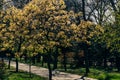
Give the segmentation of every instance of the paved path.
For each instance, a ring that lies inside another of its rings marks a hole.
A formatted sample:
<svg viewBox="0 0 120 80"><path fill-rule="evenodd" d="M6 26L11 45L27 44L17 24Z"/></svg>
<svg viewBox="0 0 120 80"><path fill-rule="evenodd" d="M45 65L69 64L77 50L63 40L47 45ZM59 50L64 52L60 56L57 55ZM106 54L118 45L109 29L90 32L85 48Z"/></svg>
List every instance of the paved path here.
<svg viewBox="0 0 120 80"><path fill-rule="evenodd" d="M61 72L58 74L53 76L53 80L81 80L83 79L78 79L82 76L73 74ZM40 67L35 66L31 66L31 73L41 76L46 77L48 77L48 69ZM21 63L19 63L19 69L25 71L29 72L29 65ZM15 61L14 63L12 60L11 65L12 67L16 67ZM96 80L98 79L86 78L84 79L87 80Z"/></svg>

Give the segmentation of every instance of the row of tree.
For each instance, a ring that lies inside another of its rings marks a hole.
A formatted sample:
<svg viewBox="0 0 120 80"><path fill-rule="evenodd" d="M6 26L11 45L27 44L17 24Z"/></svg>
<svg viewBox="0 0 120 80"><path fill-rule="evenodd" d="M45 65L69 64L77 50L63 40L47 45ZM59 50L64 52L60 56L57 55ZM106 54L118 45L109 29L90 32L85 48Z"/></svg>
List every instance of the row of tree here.
<svg viewBox="0 0 120 80"><path fill-rule="evenodd" d="M81 61L81 60L77 63L81 63L80 65L84 64L85 61L86 72L86 76L89 71L90 63L91 65L92 66L96 66L96 62L100 64L98 65L101 66L104 61L104 65L105 69L107 67L107 63L109 59L113 58L113 60L116 59L115 62L119 72L120 68L120 64L119 66L120 61L119 58L120 58L119 54L120 48L120 43L119 28L120 24L119 23L120 19L119 10L115 10L115 21L111 24L108 23L104 24L104 23L99 20L96 20L101 22L97 25L92 22L88 21L89 19L86 18L86 12L85 8L86 2L82 1L83 5L82 6L82 10L83 14L82 14L78 11L76 14L73 10L68 10L68 6L66 7L64 0L50 0L52 1L44 0L32 0L31 2L27 4L22 8L11 7L5 10L1 10L4 8L1 8L0 15L0 51L1 51L0 55L5 52L9 56L11 55L15 57L16 61L16 72L18 72L18 61L21 55L25 54L30 58L35 55L40 54L45 54L47 58L47 63L49 71L49 80L53 79L52 78L51 57L54 57L54 69L58 68L57 67L58 55L60 52L64 56L63 59L63 63L66 64L66 52L69 52L69 48L70 49L76 53L79 53L79 49L84 51L84 57L82 63ZM2 3L1 2L0 7L2 7ZM64 65L65 69L66 71L66 65ZM104 27L103 27L99 25L104 25ZM102 2L101 5L103 4ZM102 10L103 6L101 9ZM77 58L76 56L75 59Z"/></svg>

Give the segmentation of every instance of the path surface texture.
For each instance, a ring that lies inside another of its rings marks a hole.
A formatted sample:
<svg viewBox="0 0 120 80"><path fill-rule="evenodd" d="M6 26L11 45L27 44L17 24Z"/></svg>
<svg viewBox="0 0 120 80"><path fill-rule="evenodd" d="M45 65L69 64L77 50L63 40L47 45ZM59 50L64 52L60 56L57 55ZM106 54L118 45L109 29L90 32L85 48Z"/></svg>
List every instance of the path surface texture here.
<svg viewBox="0 0 120 80"><path fill-rule="evenodd" d="M82 76L68 73L60 72L57 74L53 75L53 79L51 80L98 80L96 79L88 78L82 79L78 79ZM48 69L40 67L35 66L31 66L31 73L41 76L46 77L48 77ZM21 63L19 63L19 69L25 71L29 72L29 65ZM11 65L12 67L16 67L15 61L14 63L12 60ZM56 71L56 73L57 73L57 72Z"/></svg>

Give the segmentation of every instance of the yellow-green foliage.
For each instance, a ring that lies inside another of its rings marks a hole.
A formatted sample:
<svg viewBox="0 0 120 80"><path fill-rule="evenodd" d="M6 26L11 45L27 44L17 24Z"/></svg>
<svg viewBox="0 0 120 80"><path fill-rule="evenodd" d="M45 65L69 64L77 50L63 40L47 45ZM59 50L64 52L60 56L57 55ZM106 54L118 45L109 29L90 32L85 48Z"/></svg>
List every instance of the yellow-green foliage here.
<svg viewBox="0 0 120 80"><path fill-rule="evenodd" d="M14 7L10 8L4 12L5 15L3 19L4 24L0 24L0 34L3 40L2 47L3 48L9 48L18 53L21 51L24 51L25 49L31 52L44 52L44 50L49 50L54 48L52 47L60 46L65 47L72 46L74 42L77 43L82 41L89 43L89 39L93 37L94 35L98 35L98 34L103 31L99 25L92 24L94 23L87 21L80 21L82 22L78 25L77 26L74 20L73 22L73 18L75 20L78 15L80 15L81 14L76 14L72 11L69 12L65 10L66 6L64 2L64 0L58 0L60 1L54 0L33 0L28 4L21 10ZM20 50L19 49L18 51L19 47L21 47ZM3 15L3 13L0 14Z"/></svg>

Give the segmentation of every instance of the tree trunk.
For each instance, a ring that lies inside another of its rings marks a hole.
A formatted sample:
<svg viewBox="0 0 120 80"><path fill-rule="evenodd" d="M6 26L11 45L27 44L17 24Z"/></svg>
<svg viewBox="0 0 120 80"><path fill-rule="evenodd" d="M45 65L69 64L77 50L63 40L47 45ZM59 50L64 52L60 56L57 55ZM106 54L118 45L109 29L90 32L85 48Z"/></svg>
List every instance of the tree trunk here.
<svg viewBox="0 0 120 80"><path fill-rule="evenodd" d="M89 68L89 61L87 56L85 56L85 64L86 70L85 75L87 76L90 71Z"/></svg>
<svg viewBox="0 0 120 80"><path fill-rule="evenodd" d="M22 36L19 37L20 40L18 44L18 47L17 52L19 53L21 48L22 40ZM19 69L18 66L18 58L16 58L16 72L20 71L17 69Z"/></svg>
<svg viewBox="0 0 120 80"><path fill-rule="evenodd" d="M2 60L2 66L1 67L3 70L4 66L4 58L2 58L1 62Z"/></svg>
<svg viewBox="0 0 120 80"><path fill-rule="evenodd" d="M18 59L16 57L16 72L20 71L18 69Z"/></svg>
<svg viewBox="0 0 120 80"><path fill-rule="evenodd" d="M44 56L43 55L41 61L42 63L41 65L43 68L44 64Z"/></svg>
<svg viewBox="0 0 120 80"><path fill-rule="evenodd" d="M58 56L56 56L58 55L54 56L54 63L53 70L57 69L57 65L58 59L57 60Z"/></svg>
<svg viewBox="0 0 120 80"><path fill-rule="evenodd" d="M83 18L86 22L86 18L85 7L85 0L82 0L82 10L83 14Z"/></svg>
<svg viewBox="0 0 120 80"><path fill-rule="evenodd" d="M37 63L40 63L41 61L41 57L40 52L37 56Z"/></svg>
<svg viewBox="0 0 120 80"><path fill-rule="evenodd" d="M31 57L29 60L29 73L31 79Z"/></svg>
<svg viewBox="0 0 120 80"><path fill-rule="evenodd" d="M50 55L48 55L47 59L48 57L48 59L47 63L49 72L49 80L52 80L52 71L50 63Z"/></svg>
<svg viewBox="0 0 120 80"><path fill-rule="evenodd" d="M106 54L108 53L105 53L104 58L104 69L108 68L107 67L107 58Z"/></svg>
<svg viewBox="0 0 120 80"><path fill-rule="evenodd" d="M9 56L8 67L8 69L10 69L11 59Z"/></svg>
<svg viewBox="0 0 120 80"><path fill-rule="evenodd" d="M32 59L32 63L35 64L35 56L33 56Z"/></svg>
<svg viewBox="0 0 120 80"><path fill-rule="evenodd" d="M54 61L53 66L53 70L57 69L58 57L58 50L57 48L54 54Z"/></svg>
<svg viewBox="0 0 120 80"><path fill-rule="evenodd" d="M98 17L99 15L99 24L102 25L103 17L103 0L101 0L100 3L100 11Z"/></svg>
<svg viewBox="0 0 120 80"><path fill-rule="evenodd" d="M25 63L27 63L27 58L28 60L27 56L24 57Z"/></svg>
<svg viewBox="0 0 120 80"><path fill-rule="evenodd" d="M90 73L89 67L89 63L88 52L88 48L86 43L85 45L84 53L85 55L85 64L86 70L85 75L88 76L89 71Z"/></svg>
<svg viewBox="0 0 120 80"><path fill-rule="evenodd" d="M117 71L120 72L120 59L117 55L116 57L116 63Z"/></svg>
<svg viewBox="0 0 120 80"><path fill-rule="evenodd" d="M67 67L66 64L67 66L66 59L66 55L67 54L63 53L64 57L63 66L64 64L64 70L67 71Z"/></svg>

